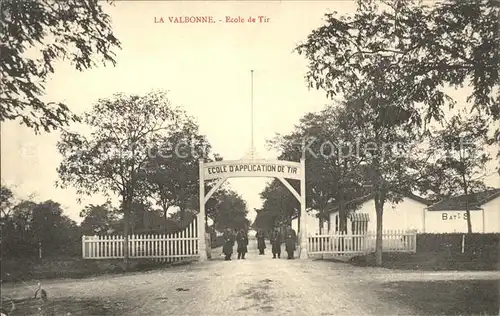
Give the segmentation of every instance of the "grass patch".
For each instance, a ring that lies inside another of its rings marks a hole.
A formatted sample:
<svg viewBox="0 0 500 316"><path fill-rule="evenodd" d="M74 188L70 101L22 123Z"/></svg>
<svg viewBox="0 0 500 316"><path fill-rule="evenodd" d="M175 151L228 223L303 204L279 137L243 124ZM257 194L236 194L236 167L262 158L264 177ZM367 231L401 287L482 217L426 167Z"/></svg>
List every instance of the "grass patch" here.
<svg viewBox="0 0 500 316"><path fill-rule="evenodd" d="M48 258L36 262L25 260L2 260L1 264L2 268L1 274L2 278L2 282L15 282L20 280L24 281L63 278L69 278L76 279L102 275L107 274L119 274L125 272L122 259L108 260L85 260L81 258ZM132 272L146 271L165 268L190 263L190 260L165 263L144 259L139 260L131 260L127 273Z"/></svg>
<svg viewBox="0 0 500 316"><path fill-rule="evenodd" d="M420 315L444 315L448 316L463 315L498 315L499 309L499 284L500 279L496 280L475 280L441 281L412 281L390 282L381 284L376 291L377 295L382 299L386 301L409 306Z"/></svg>
<svg viewBox="0 0 500 316"><path fill-rule="evenodd" d="M440 252L427 252L423 253L383 253L383 267L391 269L416 270L433 271L455 270L460 271L491 271L500 270L500 262L497 260L481 258L476 258L466 254L455 254L451 255ZM368 254L370 255L357 256L350 259L350 263L357 266L375 266L375 254Z"/></svg>

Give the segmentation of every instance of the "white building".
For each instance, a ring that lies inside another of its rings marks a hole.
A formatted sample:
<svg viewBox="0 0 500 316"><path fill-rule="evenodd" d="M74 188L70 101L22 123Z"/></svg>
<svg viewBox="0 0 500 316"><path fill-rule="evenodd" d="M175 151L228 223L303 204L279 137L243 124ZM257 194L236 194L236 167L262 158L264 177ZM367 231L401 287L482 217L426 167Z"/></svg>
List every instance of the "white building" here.
<svg viewBox="0 0 500 316"><path fill-rule="evenodd" d="M424 231L428 233L436 233L467 232L466 201L465 196L459 196L440 201L428 207L424 213L425 219ZM492 189L470 195L468 201L471 219L472 232L479 233L500 233L500 189Z"/></svg>
<svg viewBox="0 0 500 316"><path fill-rule="evenodd" d="M465 207L465 196L460 196L446 199L433 204L429 201L415 195L405 195L399 203L386 202L384 206L383 219L383 230L416 230L422 233L440 233L467 232L467 225ZM472 231L482 233L500 233L500 189L494 189L469 195L469 206L472 223ZM347 224L347 233L359 234L376 231L376 216L374 200L371 194L354 200L360 205L357 210L348 215ZM323 234L338 232L340 223L338 209L333 209L329 214L329 218L322 223L316 217L317 229L313 228L313 220L308 218L308 233L312 235L319 234L321 230Z"/></svg>
<svg viewBox="0 0 500 316"><path fill-rule="evenodd" d="M425 225L422 216L425 209L431 202L415 195L405 195L400 203L395 203L387 201L384 206L383 217L383 230L407 230L412 229L422 231ZM349 214L347 220L347 234L362 234L368 232L376 232L376 214L374 200L372 195L367 195L350 202L355 202L360 205L357 210ZM329 219L323 222L322 229L324 233L330 232L331 233L339 232L340 228L340 221L338 209L335 209L329 213Z"/></svg>
<svg viewBox="0 0 500 316"><path fill-rule="evenodd" d="M307 215L306 223L307 227L306 227L308 235L315 235L319 234L319 219L317 216L318 212L314 210L308 210ZM292 229L293 229L298 233L300 229L299 226L299 219L300 218L296 217L292 219L291 225Z"/></svg>

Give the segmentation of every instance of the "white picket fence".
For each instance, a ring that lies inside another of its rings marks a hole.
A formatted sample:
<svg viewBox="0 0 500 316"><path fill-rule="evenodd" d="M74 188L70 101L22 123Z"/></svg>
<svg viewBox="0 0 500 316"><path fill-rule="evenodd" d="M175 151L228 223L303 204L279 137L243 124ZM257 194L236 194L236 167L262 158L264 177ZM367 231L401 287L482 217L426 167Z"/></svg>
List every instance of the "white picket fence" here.
<svg viewBox="0 0 500 316"><path fill-rule="evenodd" d="M129 258L137 259L142 258L154 259L155 261L166 262L177 261L189 258L199 257L198 246L197 220L196 219L183 230L174 234L164 234L130 235L128 239ZM124 236L118 235L108 235L104 236L82 236L82 255L84 259L118 259L124 257Z"/></svg>
<svg viewBox="0 0 500 316"><path fill-rule="evenodd" d="M308 236L308 253L313 256L318 255L350 256L369 253L375 251L376 239L376 232L369 232L365 234L344 234L340 233L320 235ZM383 252L416 252L416 241L417 231L399 231L387 230L383 232Z"/></svg>

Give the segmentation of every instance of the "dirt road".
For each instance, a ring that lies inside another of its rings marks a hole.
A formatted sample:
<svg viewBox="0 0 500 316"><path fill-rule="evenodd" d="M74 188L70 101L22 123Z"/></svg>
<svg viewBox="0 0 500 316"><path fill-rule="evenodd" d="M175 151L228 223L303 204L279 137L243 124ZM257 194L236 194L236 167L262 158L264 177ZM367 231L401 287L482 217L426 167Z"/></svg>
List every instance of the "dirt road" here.
<svg viewBox="0 0 500 316"><path fill-rule="evenodd" d="M108 276L79 280L70 280L48 281L44 283L52 300L74 299L99 301L107 307L93 313L82 306L81 315L197 315L259 315L265 313L276 315L408 315L416 313L404 307L386 303L376 297L367 285L375 281L408 279L409 273L391 273L384 269L352 267L346 264L319 261L301 260L272 259L268 248L265 256L259 256L255 250L255 240L251 240L251 248L246 260L236 260L234 255L232 261L216 260L162 270L121 276ZM3 290L16 298L32 294L24 290L11 286ZM446 278L454 276L448 273L440 276ZM439 278L439 273L432 277ZM217 251L213 254L217 257Z"/></svg>

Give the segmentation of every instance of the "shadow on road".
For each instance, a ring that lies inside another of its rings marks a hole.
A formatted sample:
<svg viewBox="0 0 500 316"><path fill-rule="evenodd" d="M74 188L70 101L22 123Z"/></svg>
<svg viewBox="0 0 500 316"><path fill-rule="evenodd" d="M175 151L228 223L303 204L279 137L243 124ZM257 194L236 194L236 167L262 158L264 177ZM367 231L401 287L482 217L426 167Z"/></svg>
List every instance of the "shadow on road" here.
<svg viewBox="0 0 500 316"><path fill-rule="evenodd" d="M500 279L496 280L459 280L437 281L408 281L388 282L380 284L375 291L379 297L388 302L396 302L403 305L408 305L421 315L497 315L500 307L499 301L500 291Z"/></svg>

